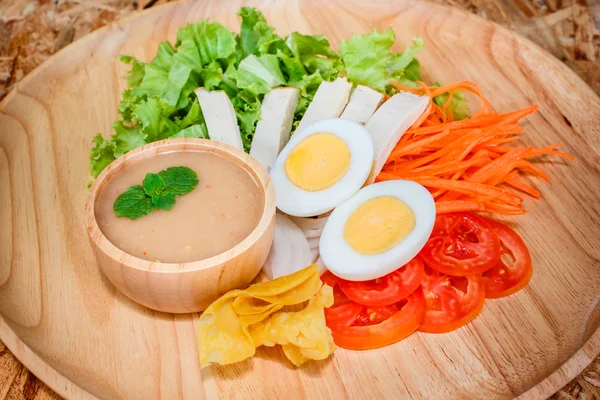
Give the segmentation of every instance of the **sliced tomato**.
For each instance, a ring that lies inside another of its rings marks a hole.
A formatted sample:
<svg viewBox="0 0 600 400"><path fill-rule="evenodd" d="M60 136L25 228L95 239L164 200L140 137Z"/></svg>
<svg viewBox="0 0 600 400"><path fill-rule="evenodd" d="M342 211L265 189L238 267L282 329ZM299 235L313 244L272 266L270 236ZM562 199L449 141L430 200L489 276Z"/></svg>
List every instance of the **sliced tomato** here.
<svg viewBox="0 0 600 400"><path fill-rule="evenodd" d="M455 330L465 325L474 319L480 312L484 304L485 298L484 285L480 276L460 277L450 276L426 267L425 274L422 284L426 305L425 316L419 328L420 332L437 333L443 333Z"/></svg>
<svg viewBox="0 0 600 400"><path fill-rule="evenodd" d="M425 302L422 290L419 288L406 298L394 304L381 307L374 307L361 305L347 298L340 289L336 297L334 289L335 302L333 306L325 310L325 314L327 325L331 329L335 343L342 348L357 350L373 349L385 346L405 338L417 330L425 312Z"/></svg>
<svg viewBox="0 0 600 400"><path fill-rule="evenodd" d="M342 291L352 300L361 304L369 306L385 306L393 304L405 298L417 289L421 282L424 272L424 266L422 261L418 258L414 258L410 262L393 272L381 278L372 280L355 282L339 279L338 283Z"/></svg>
<svg viewBox="0 0 600 400"><path fill-rule="evenodd" d="M336 326L351 326L356 320L358 315L362 310L365 307L349 299L341 290L338 285L334 285L334 302L333 306L325 309L325 315L328 326L332 329Z"/></svg>
<svg viewBox="0 0 600 400"><path fill-rule="evenodd" d="M483 273L483 282L485 286L486 297L491 298L498 298L507 296L516 292L525 287L529 283L532 273L532 265L529 251L521 237L511 228L497 221L488 220L488 223L498 236L501 243L501 257L494 267ZM503 257L515 259L507 265L502 258Z"/></svg>
<svg viewBox="0 0 600 400"><path fill-rule="evenodd" d="M329 286L334 287L336 286L338 279L335 275L334 275L328 270L326 270L320 277L321 281Z"/></svg>
<svg viewBox="0 0 600 400"><path fill-rule="evenodd" d="M494 266L500 258L500 242L497 235L484 219L472 213L461 212L457 213L441 214L437 216L432 233L420 254L426 264L430 267L447 275L464 276L480 274Z"/></svg>

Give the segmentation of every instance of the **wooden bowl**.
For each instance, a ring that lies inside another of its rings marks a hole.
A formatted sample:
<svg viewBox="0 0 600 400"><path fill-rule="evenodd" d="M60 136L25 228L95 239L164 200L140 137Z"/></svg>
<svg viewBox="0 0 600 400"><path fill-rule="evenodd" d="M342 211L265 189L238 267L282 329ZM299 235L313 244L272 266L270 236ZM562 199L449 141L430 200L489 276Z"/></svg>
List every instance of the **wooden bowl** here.
<svg viewBox="0 0 600 400"><path fill-rule="evenodd" d="M600 351L600 222L598 214L600 207L600 99L564 64L518 34L455 8L417 0L239 0L174 1L110 25L75 42L26 77L0 105L0 338L23 364L59 394L68 399L326 399L511 399L540 399L548 397L575 377ZM235 365L200 368L197 347L197 314L164 314L142 306L121 295L98 268L86 234L83 207L88 195L89 157L93 136L99 131L110 136L128 68L117 60L122 53L150 62L162 40L175 41L178 28L207 17L239 32L240 22L237 13L243 4L260 8L280 36L296 31L308 34L325 34L334 47L353 34L393 28L398 39L393 49L400 52L416 34L423 36L425 48L418 56L425 81L451 83L466 79L476 81L498 112L507 112L536 103L541 108L524 122L523 142L537 147L559 142L578 160L573 163L553 162L542 166L552 179L551 183L533 182L543 194L539 201L527 201L528 214L509 219L530 248L534 270L529 287L507 298L487 301L480 316L455 332L437 335L418 333L388 347L362 352L337 349L332 359L293 369L279 348L259 348L256 357Z"/></svg>
<svg viewBox="0 0 600 400"><path fill-rule="evenodd" d="M243 152L232 147L218 142L202 139L170 139L149 144L128 153L111 163L97 178L93 184L85 206L85 217L88 234L98 264L110 281L122 292L130 298L145 306L159 311L175 313L197 312L203 310L221 295L230 290L245 287L255 278L265 261L273 239L275 208L275 193L267 171L253 158ZM197 151L212 152L225 157L249 172L258 184L264 198L262 214L257 226L244 240L226 252L203 260L183 263L170 263L154 262L138 258L121 250L108 240L99 227L96 218L95 208L98 196L109 181L120 173L128 166L139 161L174 151Z"/></svg>

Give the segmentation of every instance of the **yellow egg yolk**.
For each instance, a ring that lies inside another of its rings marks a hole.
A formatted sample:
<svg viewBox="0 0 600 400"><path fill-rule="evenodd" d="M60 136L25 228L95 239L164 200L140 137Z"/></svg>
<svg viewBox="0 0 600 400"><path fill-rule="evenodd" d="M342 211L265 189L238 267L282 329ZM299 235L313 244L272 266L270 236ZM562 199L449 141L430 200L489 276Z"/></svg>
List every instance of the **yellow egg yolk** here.
<svg viewBox="0 0 600 400"><path fill-rule="evenodd" d="M285 171L288 178L294 185L301 189L312 192L319 191L330 187L340 180L346 173L350 165L351 154L348 146L344 140L330 133L316 133L305 138L291 151L285 162Z"/></svg>
<svg viewBox="0 0 600 400"><path fill-rule="evenodd" d="M344 240L357 252L364 255L373 255L382 253L391 249L397 245L411 233L415 225L415 217L412 211L403 201L391 196L381 196L367 201L360 205L349 217L344 227Z"/></svg>

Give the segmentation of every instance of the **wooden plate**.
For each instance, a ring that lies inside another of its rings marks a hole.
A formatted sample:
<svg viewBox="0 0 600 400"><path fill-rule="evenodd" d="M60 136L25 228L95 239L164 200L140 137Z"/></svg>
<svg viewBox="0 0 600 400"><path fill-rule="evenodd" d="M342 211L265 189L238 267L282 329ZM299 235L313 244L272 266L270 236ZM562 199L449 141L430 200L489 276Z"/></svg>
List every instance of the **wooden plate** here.
<svg viewBox="0 0 600 400"><path fill-rule="evenodd" d="M208 16L237 30L239 23L236 14L243 1L206 0L160 7L107 27L71 45L27 77L0 107L0 337L22 362L59 394L71 398L286 398L508 398L522 394L524 399L548 396L575 376L600 350L600 246L600 101L576 75L535 45L498 26L458 10L413 0L388 1L380 0L299 1L277 0L243 2L260 7L280 34L298 31L324 34L336 44L349 34L393 26L398 36L396 48L401 50L415 33L423 35L427 48L419 57L427 79L448 82L465 79L477 81L499 111L508 111L537 102L542 109L527 120L524 140L534 146L560 142L579 160L572 164L555 163L544 165L553 182L539 185L544 200L528 203L531 213L514 220L531 250L535 269L530 287L507 299L488 301L479 319L452 334L434 335L416 334L398 344L378 350L361 352L338 350L332 359L295 369L284 358L279 348L263 349L252 359L234 366L199 369L195 344L194 315L173 316L145 309L117 293L97 269L85 232L83 210L89 178L88 159L92 136L98 131L110 134L124 80L125 67L116 61L119 54L130 54L149 61L161 40L174 39L178 27Z"/></svg>

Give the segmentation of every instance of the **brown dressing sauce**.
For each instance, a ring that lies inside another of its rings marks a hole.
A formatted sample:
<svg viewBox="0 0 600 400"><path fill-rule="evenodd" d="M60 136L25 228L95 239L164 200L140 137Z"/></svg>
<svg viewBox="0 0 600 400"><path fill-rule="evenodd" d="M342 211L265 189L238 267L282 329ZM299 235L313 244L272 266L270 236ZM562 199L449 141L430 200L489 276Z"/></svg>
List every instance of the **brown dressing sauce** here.
<svg viewBox="0 0 600 400"><path fill-rule="evenodd" d="M258 224L263 210L264 194L251 174L240 166L218 154L200 151L194 152L187 151L168 153L136 162L122 170L104 186L96 202L96 218L102 232L116 247L136 257L152 261L175 263L187 262L205 259L222 253L234 247L249 235ZM175 205L170 211L154 210L150 214L134 220L117 217L113 209L116 198L131 186L140 185L147 173L155 173L173 166L186 166L195 171L200 181L193 191L183 196L177 196Z"/></svg>

